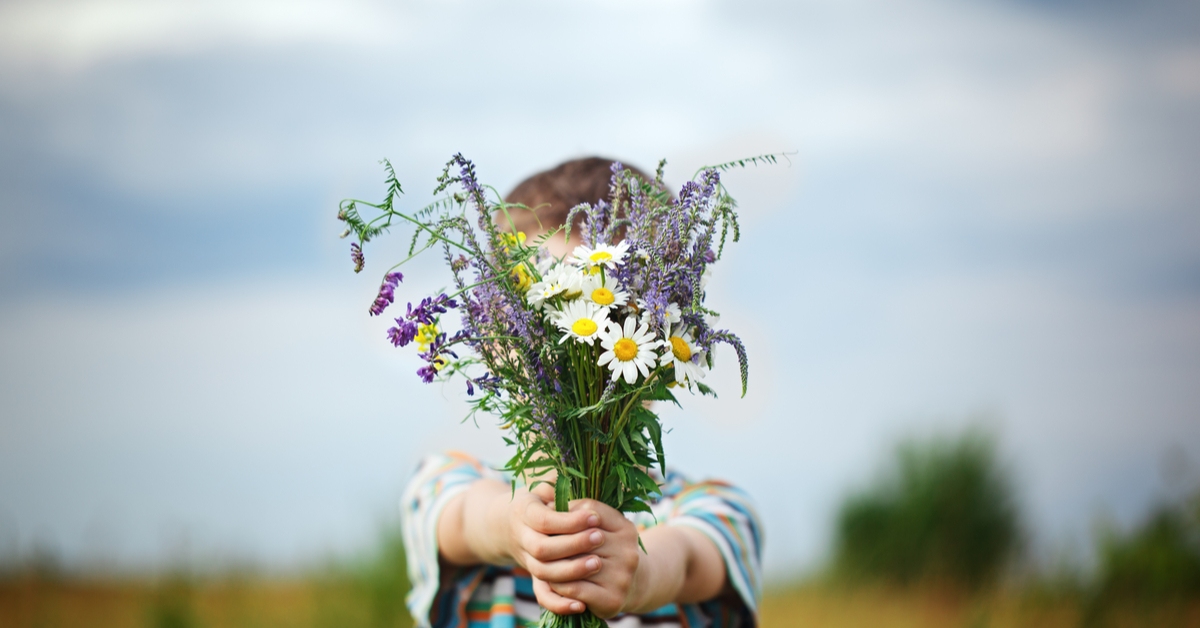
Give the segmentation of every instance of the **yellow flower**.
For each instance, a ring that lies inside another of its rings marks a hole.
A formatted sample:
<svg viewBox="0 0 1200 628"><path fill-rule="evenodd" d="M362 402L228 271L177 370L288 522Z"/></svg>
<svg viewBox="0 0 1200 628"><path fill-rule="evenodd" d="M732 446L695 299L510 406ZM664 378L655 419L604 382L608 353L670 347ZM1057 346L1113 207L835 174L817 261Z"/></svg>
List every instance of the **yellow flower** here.
<svg viewBox="0 0 1200 628"><path fill-rule="evenodd" d="M418 333L414 339L418 344L418 351L422 353L427 352L430 344L436 339L439 334L439 330L435 322L432 324L418 324Z"/></svg>
<svg viewBox="0 0 1200 628"><path fill-rule="evenodd" d="M526 241L526 233L519 231L515 234L507 233L500 234L502 246L506 253L508 252L510 248L519 245L523 246Z"/></svg>
<svg viewBox="0 0 1200 628"><path fill-rule="evenodd" d="M527 292L533 284L533 278L526 267L524 263L516 265L512 273L513 280L517 288L523 292Z"/></svg>

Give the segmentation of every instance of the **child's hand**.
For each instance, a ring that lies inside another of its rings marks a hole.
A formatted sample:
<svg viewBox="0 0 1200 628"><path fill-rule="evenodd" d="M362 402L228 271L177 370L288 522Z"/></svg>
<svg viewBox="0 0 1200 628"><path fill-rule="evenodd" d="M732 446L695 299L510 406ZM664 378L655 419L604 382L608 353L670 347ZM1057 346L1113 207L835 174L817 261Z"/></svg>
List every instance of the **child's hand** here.
<svg viewBox="0 0 1200 628"><path fill-rule="evenodd" d="M576 500L571 503L571 512L595 512L599 517L599 531L592 531L602 537L601 544L595 545L591 556L579 557L570 561L557 561L565 563L581 559L599 558L598 569L590 569L575 578L544 578L542 583L534 582L539 601L545 607L559 614L583 611L582 603L600 618L609 618L633 606L636 589L634 585L641 559L637 531L634 525L617 510L599 502L591 500ZM574 571L563 568L563 573L577 574L585 570Z"/></svg>
<svg viewBox="0 0 1200 628"><path fill-rule="evenodd" d="M601 522L601 516L591 507L574 505L571 511L563 513L555 512L553 488L543 483L531 492L519 489L508 505L507 520L509 555L532 574L535 593L541 605L560 615L583 612L584 603L555 594L547 584L578 581L596 573L602 566L602 558L591 552L606 542L605 535L597 527Z"/></svg>

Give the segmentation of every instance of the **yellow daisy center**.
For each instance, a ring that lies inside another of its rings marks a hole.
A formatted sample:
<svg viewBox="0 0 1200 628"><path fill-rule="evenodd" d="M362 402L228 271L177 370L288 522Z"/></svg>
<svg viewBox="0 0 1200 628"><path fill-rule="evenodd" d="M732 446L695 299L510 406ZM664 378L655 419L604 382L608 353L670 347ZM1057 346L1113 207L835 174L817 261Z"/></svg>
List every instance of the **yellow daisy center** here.
<svg viewBox="0 0 1200 628"><path fill-rule="evenodd" d="M671 344L674 357L678 360L685 362L689 362L692 356L691 350L687 343L681 337L675 336L671 336L669 340Z"/></svg>
<svg viewBox="0 0 1200 628"><path fill-rule="evenodd" d="M633 360L638 355L638 345L633 341L627 338L620 338L614 345L613 350L615 355L618 360L625 362Z"/></svg>
<svg viewBox="0 0 1200 628"><path fill-rule="evenodd" d="M578 336L590 336L596 332L598 328L596 323L592 319L586 318L582 318L573 323L571 330Z"/></svg>
<svg viewBox="0 0 1200 628"><path fill-rule="evenodd" d="M612 254L606 251L597 251L592 253L589 258L591 262L596 263L601 263L609 261L613 259Z"/></svg>
<svg viewBox="0 0 1200 628"><path fill-rule="evenodd" d="M615 296L608 288L601 287L594 290L591 295L591 300L597 304L606 306L612 304L615 300Z"/></svg>
<svg viewBox="0 0 1200 628"><path fill-rule="evenodd" d="M596 275L600 274L601 270L601 266L596 266L589 268L585 271L590 275Z"/></svg>

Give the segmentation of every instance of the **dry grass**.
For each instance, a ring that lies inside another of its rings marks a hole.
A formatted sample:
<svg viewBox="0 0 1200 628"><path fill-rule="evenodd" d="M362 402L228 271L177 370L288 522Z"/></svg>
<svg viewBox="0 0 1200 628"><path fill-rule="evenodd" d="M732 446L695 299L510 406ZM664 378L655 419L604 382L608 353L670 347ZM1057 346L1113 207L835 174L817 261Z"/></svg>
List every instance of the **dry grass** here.
<svg viewBox="0 0 1200 628"><path fill-rule="evenodd" d="M52 580L33 578L0 581L0 628L193 628L210 627L279 628L370 627L406 628L411 624L405 619L383 622L374 614L370 596L355 582L328 579L276 580L225 578L200 583L181 579L158 581L136 580Z"/></svg>
<svg viewBox="0 0 1200 628"><path fill-rule="evenodd" d="M908 590L869 587L851 588L816 585L807 585L769 593L764 600L761 616L763 628L782 628L791 626L897 628L1046 628L1200 627L1200 602L1137 608L1126 606L1099 611L1073 596L1041 596L1011 593L994 593L972 596L931 588Z"/></svg>
<svg viewBox="0 0 1200 628"><path fill-rule="evenodd" d="M23 577L0 580L0 628L138 628L267 627L296 628L409 626L405 619L382 621L373 613L369 594L351 580L322 577L294 580L230 577L201 581L178 578L161 580L94 580ZM1088 614L1086 605L1075 596L1041 596L995 593L972 597L932 588L906 591L882 588L847 588L810 584L767 593L761 616L763 628L780 628L794 626L900 628L1078 628L1086 626L1117 628L1141 626L1164 627L1200 627L1200 602L1152 607L1115 609L1101 615Z"/></svg>

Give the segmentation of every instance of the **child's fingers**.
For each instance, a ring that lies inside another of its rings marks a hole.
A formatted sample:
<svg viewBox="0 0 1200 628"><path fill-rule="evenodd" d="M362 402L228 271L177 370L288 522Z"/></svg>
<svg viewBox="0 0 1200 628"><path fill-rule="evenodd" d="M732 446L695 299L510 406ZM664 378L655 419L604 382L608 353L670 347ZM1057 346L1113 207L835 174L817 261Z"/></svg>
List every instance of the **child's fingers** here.
<svg viewBox="0 0 1200 628"><path fill-rule="evenodd" d="M523 515L524 522L529 527L543 534L567 534L576 533L599 524L600 519L595 512L585 509L577 509L572 512L558 512L544 504L531 502L526 505Z"/></svg>
<svg viewBox="0 0 1200 628"><path fill-rule="evenodd" d="M599 527L607 531L616 532L632 525L621 512L607 505L597 501L588 499L573 500L569 505L570 512L595 512L599 520Z"/></svg>
<svg viewBox="0 0 1200 628"><path fill-rule="evenodd" d="M577 600L585 605L601 618L608 618L618 613L624 601L624 596L617 587L603 586L587 580L578 580L564 583L545 583L552 592L567 599Z"/></svg>
<svg viewBox="0 0 1200 628"><path fill-rule="evenodd" d="M555 492L553 484L544 482L533 488L530 492L539 498L545 504L552 504L555 500Z"/></svg>
<svg viewBox="0 0 1200 628"><path fill-rule="evenodd" d="M590 552L604 544L606 536L598 529L589 529L573 534L543 535L531 530L526 531L521 540L522 548L533 558L542 562L546 562L564 559Z"/></svg>
<svg viewBox="0 0 1200 628"><path fill-rule="evenodd" d="M544 608L556 614L562 615L582 613L586 606L581 602L567 598L553 591L547 583L536 578L532 578L533 588L539 604Z"/></svg>
<svg viewBox="0 0 1200 628"><path fill-rule="evenodd" d="M584 555L566 559L544 562L532 559L526 561L525 567L534 577L547 582L566 582L585 579L599 571L602 564L599 557L592 555Z"/></svg>

